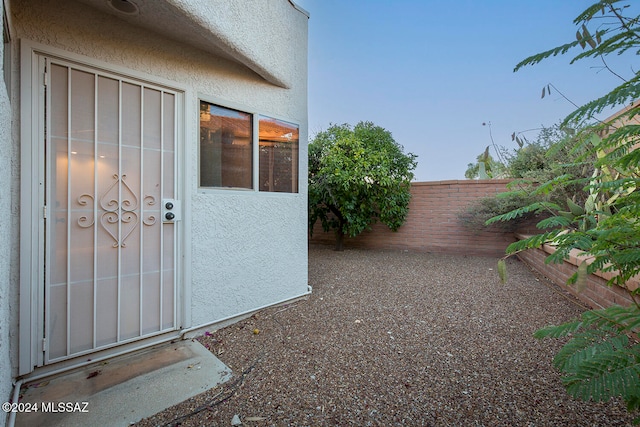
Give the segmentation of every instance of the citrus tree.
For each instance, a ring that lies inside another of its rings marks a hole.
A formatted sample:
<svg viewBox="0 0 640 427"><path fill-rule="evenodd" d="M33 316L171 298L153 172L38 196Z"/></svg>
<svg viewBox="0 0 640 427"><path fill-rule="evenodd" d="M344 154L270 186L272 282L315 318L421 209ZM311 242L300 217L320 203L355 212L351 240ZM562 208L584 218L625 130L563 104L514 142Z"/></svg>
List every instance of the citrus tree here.
<svg viewBox="0 0 640 427"><path fill-rule="evenodd" d="M413 171L417 165L416 156L410 153L404 154L402 146L395 142L390 132L370 122L360 122L352 128L349 124L335 125L317 134L309 145L309 227L312 234L314 225L319 219L325 231L334 230L336 234L336 250L342 250L344 235L354 237L370 227L372 223L378 220L388 226L394 232L405 222L410 198L410 183L413 177Z"/></svg>
<svg viewBox="0 0 640 427"><path fill-rule="evenodd" d="M636 65L627 77L617 74L623 82L603 96L578 108L565 119L562 126L573 127L577 124L588 123L576 136L595 159L592 174L588 179L578 179L570 174L561 174L536 188L535 192L543 194L560 187L581 182L589 196L580 204L568 200L565 206L550 202L537 202L491 219L488 223L515 218L529 212L547 212L553 214L538 224L541 233L507 247L507 255L548 243L555 245L558 250L547 258L547 262L563 262L574 249L591 258L589 263L583 262L570 280L580 286L589 274L598 271L615 273L609 284L626 289L632 301L629 307L615 306L600 310L591 310L571 322L538 330L535 337L570 337L554 360L554 364L563 374L563 381L569 393L578 398L599 401L621 396L631 412L640 409L640 345L637 340L640 330L640 290L630 285L628 280L640 274L640 149L636 149L640 141L640 104L636 102L640 97L640 71ZM573 58L572 63L584 58L599 58L608 70L607 57L626 53L640 54L640 15L632 12L632 1L604 0L593 3L573 21L577 27L576 40L525 59L514 70L536 64L550 57L566 53L576 48L583 49ZM613 107L620 109L627 106L618 117L607 123L594 118ZM504 260L499 263L498 271L504 275ZM550 85L543 89L549 94Z"/></svg>

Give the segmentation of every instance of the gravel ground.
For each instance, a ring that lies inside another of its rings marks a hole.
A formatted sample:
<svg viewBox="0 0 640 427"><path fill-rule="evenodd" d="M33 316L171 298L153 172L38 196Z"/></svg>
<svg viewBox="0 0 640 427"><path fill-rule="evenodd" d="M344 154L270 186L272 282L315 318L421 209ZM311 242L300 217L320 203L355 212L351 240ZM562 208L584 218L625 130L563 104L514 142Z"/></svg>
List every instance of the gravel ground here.
<svg viewBox="0 0 640 427"><path fill-rule="evenodd" d="M229 382L140 422L138 426L231 426L235 415L246 426L629 426L632 420L621 401L598 403L577 401L568 397L550 361L562 344L555 340L538 341L531 336L535 330L549 324L567 321L578 315L584 308L560 289L533 274L518 260L508 260L508 284L500 284L495 269L496 259L394 251L348 250L337 252L319 246L309 251L309 280L314 292L308 299L264 310L241 322L207 334L199 340L233 370L234 376Z"/></svg>

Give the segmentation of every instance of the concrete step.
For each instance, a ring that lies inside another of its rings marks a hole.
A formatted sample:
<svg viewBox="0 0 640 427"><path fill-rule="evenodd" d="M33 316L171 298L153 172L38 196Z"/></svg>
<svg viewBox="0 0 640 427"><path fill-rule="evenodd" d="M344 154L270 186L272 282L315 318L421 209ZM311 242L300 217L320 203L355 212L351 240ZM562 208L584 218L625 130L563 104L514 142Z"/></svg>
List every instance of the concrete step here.
<svg viewBox="0 0 640 427"><path fill-rule="evenodd" d="M28 427L43 426L51 427L66 426L127 426L212 388L228 380L231 376L231 370L198 342L193 339L162 345L86 367L48 380L44 379L22 385L20 401L38 412L17 413L15 425Z"/></svg>

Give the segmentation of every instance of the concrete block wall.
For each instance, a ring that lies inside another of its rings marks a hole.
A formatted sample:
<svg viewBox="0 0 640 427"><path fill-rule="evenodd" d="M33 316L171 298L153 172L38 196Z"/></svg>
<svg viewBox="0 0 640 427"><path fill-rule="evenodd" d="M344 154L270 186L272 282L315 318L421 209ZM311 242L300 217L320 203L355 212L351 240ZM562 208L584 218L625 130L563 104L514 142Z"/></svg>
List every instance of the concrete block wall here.
<svg viewBox="0 0 640 427"><path fill-rule="evenodd" d="M560 264L549 263L545 264L544 260L554 249L546 245L543 249L530 249L519 253L517 257L524 262L537 272L551 281L567 290L592 309L599 309L608 307L615 304L625 306L632 304L632 300L626 290L616 285L611 286L607 285L608 276L591 274L587 279L586 286L582 291L578 291L575 285L567 286L567 281L575 272L578 264L584 260L574 256ZM638 286L635 282L630 286Z"/></svg>
<svg viewBox="0 0 640 427"><path fill-rule="evenodd" d="M509 180L478 180L456 181L417 182L411 183L411 201L406 223L395 233L384 225L377 223L371 229L354 238L345 237L345 247L376 249L401 249L425 252L435 252L503 257L507 246L518 238L537 232L535 225L541 218L535 218L520 225L517 234L496 230L475 232L465 227L458 218L458 214L466 209L478 198L506 191ZM625 306L633 303L626 290L618 286L607 286L607 280L610 276L603 275L590 275L585 289L580 292L573 286L567 286L567 281L576 271L577 265L584 260L578 256L573 256L562 264L545 264L544 260L554 250L548 244L542 249L532 249L519 253L518 258L540 274L556 284L565 288L588 306L595 309L608 307L614 304ZM315 226L310 243L335 245L335 236L333 231L324 233L319 221ZM637 281L630 286L638 287Z"/></svg>
<svg viewBox="0 0 640 427"><path fill-rule="evenodd" d="M396 233L381 224L375 224L370 231L365 232L355 238L345 238L345 247L379 249L402 249L416 251L492 256L500 257L504 256L506 247L512 242L529 234L537 232L535 225L541 218L535 218L520 225L517 233L504 232L498 229L490 231L472 231L465 227L458 218L458 213L465 210L478 198L504 192L510 180L465 180L412 183L412 197L406 222ZM561 264L545 264L544 260L554 249L548 245L541 249L532 249L519 253L518 257L541 275L566 289L591 308L604 308L614 304L626 306L633 303L627 291L620 287L607 285L608 275L589 275L585 289L579 292L574 286L567 286L567 281L576 271L577 265L586 259L576 255ZM335 245L334 231L324 232L319 222L315 226L310 243ZM636 287L639 283L633 282L631 286Z"/></svg>
<svg viewBox="0 0 640 427"><path fill-rule="evenodd" d="M406 222L397 232L393 232L381 223L374 224L371 231L367 231L354 238L345 237L345 248L403 249L415 251L449 253L472 255L503 256L506 247L515 240L513 233L506 233L499 230L485 231L473 231L465 227L458 218L458 213L464 211L478 198L504 192L510 180L453 180L430 182L414 182L411 186L412 197ZM317 221L310 243L321 244L335 244L334 231L324 232Z"/></svg>

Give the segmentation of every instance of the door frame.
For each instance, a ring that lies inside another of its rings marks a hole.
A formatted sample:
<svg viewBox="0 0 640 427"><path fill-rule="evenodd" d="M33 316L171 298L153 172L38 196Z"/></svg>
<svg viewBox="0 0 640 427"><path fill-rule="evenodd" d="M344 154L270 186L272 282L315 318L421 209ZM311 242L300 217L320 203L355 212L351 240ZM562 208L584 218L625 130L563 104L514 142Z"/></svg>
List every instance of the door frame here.
<svg viewBox="0 0 640 427"><path fill-rule="evenodd" d="M173 339L180 335L180 330L190 328L190 269L186 268L190 260L190 203L189 181L191 180L188 150L187 128L192 123L185 118L191 117L190 89L172 81L27 40L20 41L20 150L21 183L20 206L20 280L18 345L19 351L18 376L24 376L37 371L53 371L87 364L87 355L44 366L44 308L45 238L44 217L45 177L44 126L45 112L41 101L44 90L44 77L39 74L39 62L43 56L56 58L82 66L119 75L170 89L178 93L176 159L176 195L182 202L182 220L176 223L176 273L177 299L175 303L177 324L175 331L92 353L91 362L128 352Z"/></svg>

